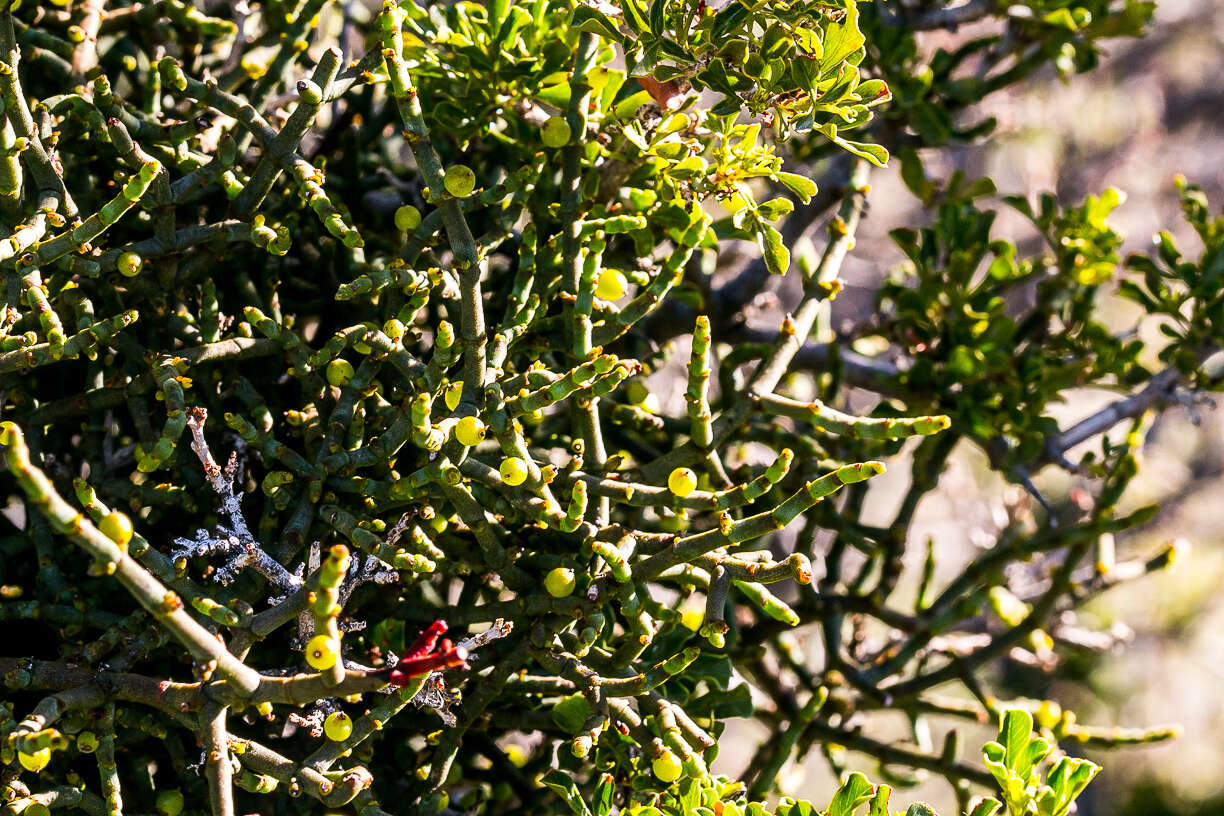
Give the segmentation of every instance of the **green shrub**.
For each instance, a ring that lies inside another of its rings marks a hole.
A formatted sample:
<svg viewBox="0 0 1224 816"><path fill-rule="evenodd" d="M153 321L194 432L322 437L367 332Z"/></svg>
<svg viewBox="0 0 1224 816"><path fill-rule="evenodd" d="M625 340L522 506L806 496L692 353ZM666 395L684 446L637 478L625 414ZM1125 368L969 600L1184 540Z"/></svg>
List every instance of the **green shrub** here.
<svg viewBox="0 0 1224 816"><path fill-rule="evenodd" d="M1008 198L1046 242L1032 254L990 232L999 204L991 180L927 174L937 148L990 136L974 105L1050 66L1065 75L1093 68L1103 39L1142 34L1154 4L1124 0L930 2L627 0L365 5L318 0L17 2L0 12L0 267L0 435L9 503L0 551L5 808L28 816L65 807L92 813L544 813L729 816L806 816L817 807L776 794L782 768L818 749L843 781L825 813L888 815L890 790L932 773L948 779L964 812L1061 816L1098 768L1053 746L1159 741L1171 730L1118 731L1082 725L1050 699L1000 699L995 669L1020 660L1050 668L1076 641L1065 615L1112 586L1168 564L1173 550L1114 565L1114 537L1154 516L1124 499L1151 415L1181 390L1218 387L1211 361L1224 334L1224 225L1193 186L1180 186L1187 218L1206 246L1196 261L1161 232L1154 256L1123 257L1107 217L1122 197L1111 189L1076 206ZM1029 491L990 547L962 556L914 541L913 515L960 444L980 447L998 473ZM835 333L828 312L870 194L869 172L890 156L932 220L892 234L908 261L856 326ZM749 716L769 729L740 781L710 774L726 722ZM1103 323L1105 296L1116 292L1162 323L1160 349ZM1120 391L1116 403L1063 428L1047 409L1084 386ZM960 730L931 746L930 725L1000 721L980 761L960 758ZM761 321L751 304L780 274L798 279L803 296L783 319ZM1073 470L1086 488L1075 498L1040 495L1031 478L1043 466ZM872 735L879 711L909 722L911 742ZM899 501L873 484L890 462L910 471ZM847 414L850 391L874 396L868 416ZM829 233L818 254L800 239L824 219ZM885 526L864 519L880 503L899 507ZM818 633L805 654L792 629ZM866 757L880 785L853 771Z"/></svg>

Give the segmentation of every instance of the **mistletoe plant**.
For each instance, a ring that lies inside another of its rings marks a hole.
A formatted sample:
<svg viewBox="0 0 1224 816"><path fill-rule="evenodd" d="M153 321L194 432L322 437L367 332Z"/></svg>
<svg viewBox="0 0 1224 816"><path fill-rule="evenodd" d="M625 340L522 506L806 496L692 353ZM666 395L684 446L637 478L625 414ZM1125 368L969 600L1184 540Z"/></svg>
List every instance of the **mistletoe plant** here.
<svg viewBox="0 0 1224 816"><path fill-rule="evenodd" d="M1173 732L1086 727L1056 703L996 684L1000 665L1055 670L1067 653L1113 647L1075 613L1099 593L1169 563L1174 551L1118 560L1119 538L1157 512L1126 500L1152 410L1220 385L1213 358L1224 335L1224 227L1196 188L1182 184L1186 215L1206 248L1195 260L1162 232L1154 257L1123 258L1107 216L1123 197L1111 190L1080 204L1006 199L1028 217L1047 248L1028 255L990 232L998 203L990 180L927 175L934 149L990 136L974 105L1050 65L1065 75L1092 69L1104 40L1142 34L1154 4L1132 0L919 1L549 0L466 2L11 0L0 9L0 262L0 447L7 504L1 546L0 761L6 812L164 813L487 813L765 816L789 764L819 750L842 781L825 814L888 816L890 791L938 774L973 816L1065 815L1097 766L1053 750L1063 744L1106 746L1162 740ZM891 158L932 219L892 233L909 263L881 289L874 312L835 334L828 313L870 195L870 172ZM1017 489L988 545L968 555L910 535L916 510L957 448L976 445ZM769 730L739 780L710 771L728 720L753 716ZM1101 309L1115 290L1160 323L1167 343L1156 349L1105 324ZM978 763L960 758L961 729L933 746L930 725L999 721L1003 730ZM1064 429L1047 408L1082 386L1120 392L1109 407ZM788 275L802 293L776 318L754 306ZM1075 473L1076 499L1037 491L1043 466ZM910 473L898 504L873 484L888 462ZM911 738L882 739L872 724L900 712ZM782 795L772 813L807 816L818 808ZM896 505L887 524L871 523L866 510ZM867 758L885 785L852 770Z"/></svg>

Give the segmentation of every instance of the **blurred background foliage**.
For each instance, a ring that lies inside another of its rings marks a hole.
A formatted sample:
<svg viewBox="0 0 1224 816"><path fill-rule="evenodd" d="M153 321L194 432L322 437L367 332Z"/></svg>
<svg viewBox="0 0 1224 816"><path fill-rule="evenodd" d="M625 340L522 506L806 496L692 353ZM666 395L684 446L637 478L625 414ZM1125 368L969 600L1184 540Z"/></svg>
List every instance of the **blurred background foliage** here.
<svg viewBox="0 0 1224 816"><path fill-rule="evenodd" d="M1224 482L1224 405L1203 401L1169 409L1155 421L1143 449L1143 467L1124 500L1122 511L1157 501L1162 510L1149 524L1117 537L1118 558L1150 551L1176 537L1186 545L1173 567L1101 596L1084 611L1105 629L1112 623L1124 646L1102 654L1085 652L1053 673L1015 671L994 681L1000 694L1063 700L1085 720L1100 725L1138 726L1158 722L1178 722L1184 735L1163 744L1089 755L1106 767L1078 802L1083 816L1220 816L1224 811L1224 531L1219 511ZM1110 222L1125 238L1121 255L1149 250L1155 224L1169 230L1190 255L1201 246L1181 216L1174 176L1180 173L1195 181L1213 202L1224 201L1224 86L1215 80L1224 72L1224 3L1219 0L1162 0L1146 37L1109 41L1097 69L1059 81L1053 68L984 100L965 121L996 116L999 128L988 142L921 151L928 175L943 179L959 168L969 179L991 177L999 191L1034 196L1051 191L1067 206L1112 186L1126 192L1126 201L1110 215ZM872 176L871 214L859 228L857 248L842 268L846 286L832 306L834 327L860 322L902 255L885 231L900 222L915 228L933 221L934 214L906 191L899 161ZM959 446L937 491L928 497L916 514L911 541L933 536L945 552L973 548L976 538L998 532L1004 497L1020 490L1005 484L975 447ZM1015 240L1022 255L1041 243L1022 215L1002 207L994 228L994 235ZM1049 408L1064 426L1108 403L1109 394L1078 391L1069 402ZM1060 469L1046 468L1034 480L1050 502L1074 500L1077 480ZM1114 296L1101 311L1109 324L1128 327L1139 312L1135 304ZM919 36L923 49L950 48L981 30L969 24L958 31ZM828 789L828 771L815 755L804 766L803 795ZM935 780L912 794L950 811L952 804L942 780ZM1159 337L1156 320L1140 325L1140 336L1149 342ZM727 768L738 767L729 739L722 758ZM908 567L916 572L923 554L914 547ZM991 732L985 727L965 740L971 745ZM877 507L878 520L887 520L895 508Z"/></svg>

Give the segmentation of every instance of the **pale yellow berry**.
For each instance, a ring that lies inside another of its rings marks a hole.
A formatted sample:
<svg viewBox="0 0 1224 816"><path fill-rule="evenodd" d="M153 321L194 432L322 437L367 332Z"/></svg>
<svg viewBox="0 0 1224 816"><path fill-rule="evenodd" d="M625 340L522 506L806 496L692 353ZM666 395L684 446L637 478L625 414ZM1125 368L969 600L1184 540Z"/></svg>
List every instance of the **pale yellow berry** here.
<svg viewBox="0 0 1224 816"><path fill-rule="evenodd" d="M449 194L457 198L462 198L471 194L475 187L475 175L471 168L464 165L455 165L447 169L444 176L444 187Z"/></svg>
<svg viewBox="0 0 1224 816"><path fill-rule="evenodd" d="M143 260L141 256L136 253L128 251L120 254L116 261L116 267L122 276L129 277L135 277L139 274L143 265Z"/></svg>
<svg viewBox="0 0 1224 816"><path fill-rule="evenodd" d="M668 481L668 486L672 493L681 498L685 497L693 493L697 487L697 478L695 473L691 469L684 467L680 467L673 470L670 475Z"/></svg>
<svg viewBox="0 0 1224 816"><path fill-rule="evenodd" d="M42 749L29 753L18 751L18 759L22 767L31 772L37 773L44 769L50 762L51 754L50 748L42 748Z"/></svg>
<svg viewBox="0 0 1224 816"><path fill-rule="evenodd" d="M564 598L572 594L576 586L575 573L571 568L557 567L550 571L545 578L544 585L547 592L555 598Z"/></svg>
<svg viewBox="0 0 1224 816"><path fill-rule="evenodd" d="M421 222L422 219L420 211L414 206L410 205L404 205L397 209L394 216L394 220L396 228L403 232L409 232L414 231Z"/></svg>
<svg viewBox="0 0 1224 816"><path fill-rule="evenodd" d="M101 519L98 526L100 532L120 546L125 546L131 541L133 534L133 526L129 516L119 511L113 510Z"/></svg>
<svg viewBox="0 0 1224 816"><path fill-rule="evenodd" d="M342 742L350 737L353 731L353 722L349 715L343 712L335 712L327 716L324 722L324 732L327 738L335 742Z"/></svg>
<svg viewBox="0 0 1224 816"><path fill-rule="evenodd" d="M468 447L474 447L484 440L486 432L485 424L475 417L469 416L459 420L455 427L454 434L455 439L461 444Z"/></svg>
<svg viewBox="0 0 1224 816"><path fill-rule="evenodd" d="M603 300L612 301L618 300L625 295L627 283L625 276L618 270L609 268L601 270L595 289L595 295Z"/></svg>
<svg viewBox="0 0 1224 816"><path fill-rule="evenodd" d="M83 731L76 736L76 747L79 752L85 754L90 754L97 750L100 743L96 734L91 731Z"/></svg>
<svg viewBox="0 0 1224 816"><path fill-rule="evenodd" d="M328 383L337 387L341 387L348 384L354 376L355 371L351 363L346 360L340 359L329 362L326 368L325 375Z"/></svg>
<svg viewBox="0 0 1224 816"><path fill-rule="evenodd" d="M529 474L529 470L526 463L523 459L516 457L508 457L504 459L499 467L499 472L504 483L510 486L517 486L523 484L526 480Z"/></svg>
<svg viewBox="0 0 1224 816"><path fill-rule="evenodd" d="M314 669L321 671L329 669L335 665L340 655L340 642L328 636L320 634L312 638L307 644L305 652L306 662Z"/></svg>
<svg viewBox="0 0 1224 816"><path fill-rule="evenodd" d="M679 778L682 770L682 761L670 750L665 749L663 753L654 759L652 763L652 769L655 776L664 783L670 783Z"/></svg>

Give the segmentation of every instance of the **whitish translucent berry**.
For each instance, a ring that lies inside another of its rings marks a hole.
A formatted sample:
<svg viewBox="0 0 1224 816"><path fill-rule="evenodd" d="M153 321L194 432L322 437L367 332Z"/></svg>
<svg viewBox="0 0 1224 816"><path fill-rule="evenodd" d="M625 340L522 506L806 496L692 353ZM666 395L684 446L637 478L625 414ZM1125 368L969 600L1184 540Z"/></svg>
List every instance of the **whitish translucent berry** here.
<svg viewBox="0 0 1224 816"><path fill-rule="evenodd" d="M471 168L464 165L455 165L447 169L444 178L444 187L449 194L457 198L462 198L471 194L475 187L475 175Z"/></svg>
<svg viewBox="0 0 1224 816"><path fill-rule="evenodd" d="M697 487L697 476L690 468L680 467L673 470L669 476L668 483L669 489L677 496L682 498L687 496L694 492Z"/></svg>
<svg viewBox="0 0 1224 816"><path fill-rule="evenodd" d="M422 219L420 211L414 206L410 205L404 205L397 209L394 216L394 221L396 228L403 232L410 232L415 230L420 224Z"/></svg>
<svg viewBox="0 0 1224 816"><path fill-rule="evenodd" d="M307 644L305 651L306 662L313 668L320 671L327 670L336 664L340 654L340 645L338 641L325 635L316 635Z"/></svg>
<svg viewBox="0 0 1224 816"><path fill-rule="evenodd" d="M31 753L18 751L18 759L23 768L33 773L37 773L44 769L49 763L51 756L51 752L50 748L44 748Z"/></svg>
<svg viewBox="0 0 1224 816"><path fill-rule="evenodd" d="M652 761L652 769L655 776L664 783L670 783L679 778L682 770L681 760L670 750L665 749L663 753Z"/></svg>
<svg viewBox="0 0 1224 816"><path fill-rule="evenodd" d="M349 715L342 711L330 714L324 721L324 732L328 739L337 742L342 742L350 737L353 730L353 722Z"/></svg>
<svg viewBox="0 0 1224 816"><path fill-rule="evenodd" d="M346 360L340 359L331 361L327 366L325 373L326 378L329 384L337 387L341 387L348 384L356 373L351 363Z"/></svg>
<svg viewBox="0 0 1224 816"><path fill-rule="evenodd" d="M468 416L459 420L455 427L454 436L459 443L468 447L476 446L485 439L486 428L483 422L476 417Z"/></svg>
<svg viewBox="0 0 1224 816"><path fill-rule="evenodd" d="M130 541L133 535L133 526L129 516L119 511L112 511L101 519L98 525L99 531L120 546L126 546Z"/></svg>
<svg viewBox="0 0 1224 816"><path fill-rule="evenodd" d="M511 486L517 486L523 484L527 479L529 472L526 462L522 459L517 457L508 457L504 459L499 467L499 472L504 483Z"/></svg>
<svg viewBox="0 0 1224 816"><path fill-rule="evenodd" d="M624 296L627 284L625 276L618 270L609 268L601 270L595 289L596 296L604 300L613 301L617 300Z"/></svg>
<svg viewBox="0 0 1224 816"><path fill-rule="evenodd" d="M177 816L183 811L185 802L183 794L177 789L160 791L157 796L155 802L156 811L163 816Z"/></svg>
<svg viewBox="0 0 1224 816"><path fill-rule="evenodd" d="M447 386L444 392L444 400L445 404L449 410L454 411L460 403L463 389L463 381L456 381Z"/></svg>
<svg viewBox="0 0 1224 816"><path fill-rule="evenodd" d="M567 597L573 593L576 585L575 575L573 569L558 567L550 571L545 578L544 585L547 592L555 598Z"/></svg>
<svg viewBox="0 0 1224 816"><path fill-rule="evenodd" d="M547 120L542 129L542 139L545 145L552 148L561 147L569 143L572 136L572 129L563 116L553 116Z"/></svg>
<svg viewBox="0 0 1224 816"><path fill-rule="evenodd" d="M139 274L143 265L143 260L141 256L134 252L129 251L119 255L116 261L116 267L120 274L126 277L134 277Z"/></svg>

